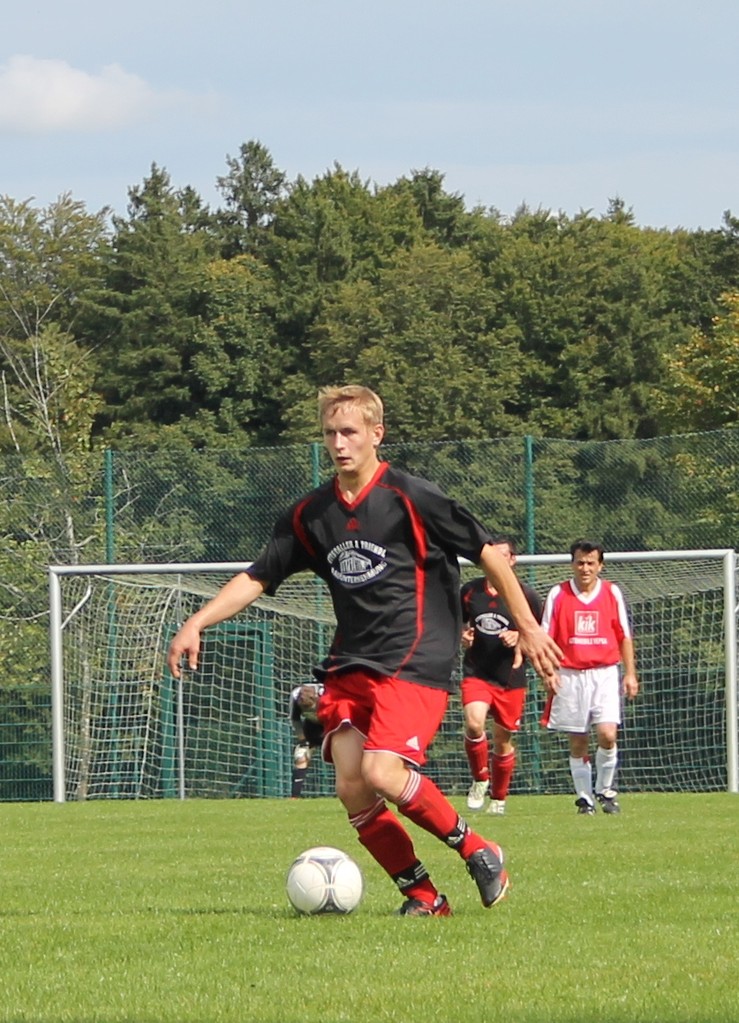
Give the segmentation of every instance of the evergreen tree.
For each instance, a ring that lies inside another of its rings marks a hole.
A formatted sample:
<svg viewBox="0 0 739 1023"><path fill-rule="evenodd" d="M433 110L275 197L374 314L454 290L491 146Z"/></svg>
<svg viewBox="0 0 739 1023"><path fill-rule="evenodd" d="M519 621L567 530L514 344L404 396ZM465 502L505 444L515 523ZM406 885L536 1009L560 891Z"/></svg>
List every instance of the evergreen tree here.
<svg viewBox="0 0 739 1023"><path fill-rule="evenodd" d="M228 258L234 255L256 251L264 238L265 230L271 223L278 201L286 194L288 187L286 175L275 166L270 153L262 144L253 139L241 145L238 158L227 156L228 174L217 177L217 186L225 201L225 209L218 212L217 219L223 234L223 255Z"/></svg>
<svg viewBox="0 0 739 1023"><path fill-rule="evenodd" d="M203 298L202 285L207 264L218 252L218 239L210 216L193 190L174 191L167 173L154 165L143 185L129 190L128 218L113 218L114 234L104 287L87 309L86 328L99 342L100 383L106 406L97 423L109 441L121 442L128 434L148 444L155 439L158 428L195 416L203 398L202 373L194 371Z"/></svg>

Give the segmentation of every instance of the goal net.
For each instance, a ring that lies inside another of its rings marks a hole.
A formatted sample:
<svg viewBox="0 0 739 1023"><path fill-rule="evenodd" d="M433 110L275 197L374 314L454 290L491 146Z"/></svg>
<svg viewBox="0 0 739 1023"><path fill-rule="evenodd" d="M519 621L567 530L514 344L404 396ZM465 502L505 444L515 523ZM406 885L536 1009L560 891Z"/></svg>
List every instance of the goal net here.
<svg viewBox="0 0 739 1023"><path fill-rule="evenodd" d="M245 564L51 566L50 579L54 796L56 801L102 798L280 797L289 795L294 740L288 714L291 689L312 678L312 668L327 653L334 630L333 610L324 585L312 576L296 576L282 585L274 598L263 597L242 614L204 632L199 669L175 681L166 669L166 649L179 626ZM620 739L619 790L737 791L736 634L736 580L734 551L607 554L604 575L620 582L633 618L641 694L625 706ZM542 731L538 722L545 697L534 675L518 740L518 757L512 793L554 793L570 791L565 738ZM462 714L458 696L454 695L425 769L450 796L466 791L470 780L462 742ZM568 556L520 556L517 572L544 596L550 586L568 576ZM308 772L303 795L330 795L333 791L332 771L316 755ZM466 565L462 576L469 579L477 570Z"/></svg>

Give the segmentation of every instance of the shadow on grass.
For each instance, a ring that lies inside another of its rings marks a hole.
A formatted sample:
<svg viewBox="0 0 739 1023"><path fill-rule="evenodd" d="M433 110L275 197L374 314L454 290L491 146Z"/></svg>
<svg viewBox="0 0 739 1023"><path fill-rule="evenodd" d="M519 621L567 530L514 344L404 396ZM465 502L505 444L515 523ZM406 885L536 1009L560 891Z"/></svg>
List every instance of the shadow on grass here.
<svg viewBox="0 0 739 1023"><path fill-rule="evenodd" d="M263 919L300 920L318 917L344 918L358 914L328 912L311 915L298 913L290 908L258 907L156 907L134 908L127 910L112 910L107 913L96 911L73 910L62 912L49 912L41 910L0 910L0 919L43 919L50 921L57 919L74 918L129 917L144 916L165 917L169 916L182 917L205 917L212 916L255 917ZM395 913L379 910L369 910L363 908L361 914L362 918L373 917L386 917Z"/></svg>

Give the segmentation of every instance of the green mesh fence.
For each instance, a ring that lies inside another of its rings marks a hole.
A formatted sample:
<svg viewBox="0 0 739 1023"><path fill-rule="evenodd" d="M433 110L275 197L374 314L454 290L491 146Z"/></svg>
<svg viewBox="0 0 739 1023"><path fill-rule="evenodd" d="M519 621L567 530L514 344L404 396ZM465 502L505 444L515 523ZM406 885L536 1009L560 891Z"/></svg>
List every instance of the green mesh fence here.
<svg viewBox="0 0 739 1023"><path fill-rule="evenodd" d="M4 637L0 649L0 690L36 685L48 693L49 668L47 564L54 563L241 561L254 557L265 542L277 513L331 473L330 461L319 443L271 448L97 452L75 457L74 469L65 474L55 465L6 456L0 466L0 617ZM396 466L431 479L474 511L493 530L514 533L526 553L563 552L577 535L601 540L610 551L735 547L739 528L739 428L638 441L580 442L522 437L468 441L384 445L383 455ZM40 710L10 736L0 733L0 761L49 763L49 735ZM50 798L43 784L32 792L10 783L0 790L0 799ZM25 748L5 754L7 745Z"/></svg>
<svg viewBox="0 0 739 1023"><path fill-rule="evenodd" d="M0 801L37 801L50 799L52 790L51 727L50 689L47 685L5 686L0 687Z"/></svg>
<svg viewBox="0 0 739 1023"><path fill-rule="evenodd" d="M527 553L551 553L564 551L578 534L600 539L609 550L634 550L733 547L739 528L739 429L640 441L582 443L521 437L478 441L384 445L383 455L396 466L430 479L465 504L494 529L514 533ZM276 514L331 473L330 463L320 444L277 448L194 452L173 456L171 452L129 452L113 454L110 493L112 537L117 560L240 560L254 556L265 542Z"/></svg>

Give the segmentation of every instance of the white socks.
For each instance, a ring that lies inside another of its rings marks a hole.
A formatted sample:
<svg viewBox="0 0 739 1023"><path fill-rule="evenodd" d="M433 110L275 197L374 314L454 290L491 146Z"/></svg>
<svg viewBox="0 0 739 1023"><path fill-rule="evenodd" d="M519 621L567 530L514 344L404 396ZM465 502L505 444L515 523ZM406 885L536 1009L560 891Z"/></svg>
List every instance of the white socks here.
<svg viewBox="0 0 739 1023"><path fill-rule="evenodd" d="M618 758L618 753L617 746L615 745L610 749L606 750L598 747L596 751L595 761L596 769L596 776L595 789L596 793L601 793L613 790Z"/></svg>
<svg viewBox="0 0 739 1023"><path fill-rule="evenodd" d="M586 798L592 805L593 801L592 775L590 762L589 758L582 758L570 757L569 762L570 770L573 782L574 788L578 798Z"/></svg>

